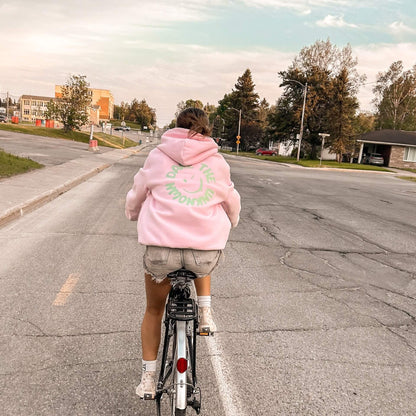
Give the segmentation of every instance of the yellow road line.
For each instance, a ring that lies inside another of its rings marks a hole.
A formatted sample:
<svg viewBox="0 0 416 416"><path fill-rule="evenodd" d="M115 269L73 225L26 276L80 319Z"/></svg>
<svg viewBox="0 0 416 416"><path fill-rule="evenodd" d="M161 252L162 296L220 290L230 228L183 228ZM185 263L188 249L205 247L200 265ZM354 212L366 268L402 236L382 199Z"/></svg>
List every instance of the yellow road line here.
<svg viewBox="0 0 416 416"><path fill-rule="evenodd" d="M53 303L54 306L62 306L66 303L67 299L72 292L79 279L80 275L77 273L72 273L74 274L70 274L66 281L57 295Z"/></svg>

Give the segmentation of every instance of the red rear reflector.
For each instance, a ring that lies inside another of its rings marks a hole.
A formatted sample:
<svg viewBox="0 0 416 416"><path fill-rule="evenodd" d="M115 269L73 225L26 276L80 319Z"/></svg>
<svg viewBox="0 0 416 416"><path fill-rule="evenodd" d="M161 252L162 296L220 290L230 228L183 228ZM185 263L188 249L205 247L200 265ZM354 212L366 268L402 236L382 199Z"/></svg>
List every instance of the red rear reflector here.
<svg viewBox="0 0 416 416"><path fill-rule="evenodd" d="M180 373L184 373L187 369L187 360L184 358L180 358L177 362L177 369L179 372Z"/></svg>

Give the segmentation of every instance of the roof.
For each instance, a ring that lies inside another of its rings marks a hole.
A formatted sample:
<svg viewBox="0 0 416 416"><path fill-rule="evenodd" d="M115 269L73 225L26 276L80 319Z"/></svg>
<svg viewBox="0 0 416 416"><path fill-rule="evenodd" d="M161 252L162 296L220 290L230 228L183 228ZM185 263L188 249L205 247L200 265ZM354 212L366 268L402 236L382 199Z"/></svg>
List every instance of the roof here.
<svg viewBox="0 0 416 416"><path fill-rule="evenodd" d="M378 130L369 132L362 135L358 140L359 142L380 144L399 145L416 146L416 131L409 131L399 130L386 129L382 130Z"/></svg>
<svg viewBox="0 0 416 416"><path fill-rule="evenodd" d="M23 95L22 94L21 99L27 99L36 100L47 101L54 100L54 97L37 96L31 95Z"/></svg>

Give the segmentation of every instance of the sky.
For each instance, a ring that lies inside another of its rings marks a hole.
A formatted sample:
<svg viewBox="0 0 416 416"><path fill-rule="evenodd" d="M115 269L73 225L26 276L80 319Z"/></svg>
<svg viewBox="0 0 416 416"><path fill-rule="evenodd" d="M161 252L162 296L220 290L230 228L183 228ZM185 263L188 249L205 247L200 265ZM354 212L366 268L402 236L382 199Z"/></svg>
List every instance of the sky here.
<svg viewBox="0 0 416 416"><path fill-rule="evenodd" d="M205 103L215 104L234 88L238 78L247 68L251 70L256 92L271 104L275 104L282 92L278 72L287 69L303 47L311 46L318 40L328 40L341 49L349 44L358 62L357 69L359 74L367 76L366 84L360 90L358 97L361 111L372 111L373 88L377 73L386 71L394 61L401 60L406 70L416 64L416 2L412 0L207 0L170 1L166 0L103 0L97 1L79 0L0 0L0 97L5 98L7 92L16 100L23 94L54 96L54 84L64 84L72 74L85 75L92 88L110 89L116 104L144 99L156 112L158 126L162 127L173 119L179 102L189 99L198 99Z"/></svg>

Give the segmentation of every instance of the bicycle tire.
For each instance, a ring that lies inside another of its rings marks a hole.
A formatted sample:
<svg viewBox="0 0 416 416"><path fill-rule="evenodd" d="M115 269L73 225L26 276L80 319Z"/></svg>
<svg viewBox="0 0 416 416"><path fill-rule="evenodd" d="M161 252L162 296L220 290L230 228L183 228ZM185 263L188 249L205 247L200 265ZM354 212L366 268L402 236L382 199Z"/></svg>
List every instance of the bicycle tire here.
<svg viewBox="0 0 416 416"><path fill-rule="evenodd" d="M175 409L175 416L186 416L186 409Z"/></svg>
<svg viewBox="0 0 416 416"><path fill-rule="evenodd" d="M183 358L188 359L188 349L186 333L186 321L176 321L176 349L175 358L174 377L176 394L175 403L175 416L177 415L186 414L182 412L184 411L186 412L187 402L187 370L183 373L179 373L176 364L178 360Z"/></svg>

